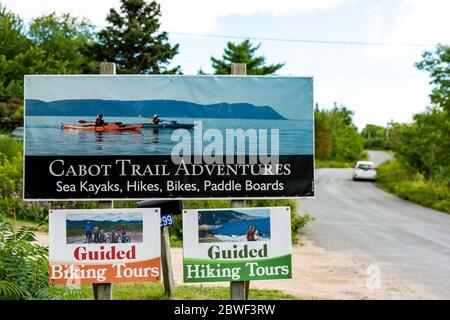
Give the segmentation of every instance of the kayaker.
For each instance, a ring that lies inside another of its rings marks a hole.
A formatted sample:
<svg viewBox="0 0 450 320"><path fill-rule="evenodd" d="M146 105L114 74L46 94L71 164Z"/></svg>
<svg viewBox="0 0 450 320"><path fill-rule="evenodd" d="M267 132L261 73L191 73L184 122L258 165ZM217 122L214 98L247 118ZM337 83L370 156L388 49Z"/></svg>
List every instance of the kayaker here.
<svg viewBox="0 0 450 320"><path fill-rule="evenodd" d="M159 118L159 117L156 113L152 118L152 119L151 123L155 125L158 125L161 121Z"/></svg>
<svg viewBox="0 0 450 320"><path fill-rule="evenodd" d="M102 113L98 114L95 121L95 125L96 127L103 126L106 124L102 118L103 118L102 114L100 114Z"/></svg>

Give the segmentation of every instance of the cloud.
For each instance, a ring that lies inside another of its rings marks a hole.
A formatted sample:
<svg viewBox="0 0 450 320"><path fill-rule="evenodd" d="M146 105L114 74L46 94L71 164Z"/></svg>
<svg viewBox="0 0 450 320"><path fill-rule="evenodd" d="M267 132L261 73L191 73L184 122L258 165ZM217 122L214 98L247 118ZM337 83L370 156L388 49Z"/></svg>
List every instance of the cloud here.
<svg viewBox="0 0 450 320"><path fill-rule="evenodd" d="M437 42L450 41L450 20L447 15L450 11L450 1L442 0L429 0L425 1L421 0L403 0L403 4L405 8L405 13L398 18L397 23L389 37L392 41L411 42Z"/></svg>
<svg viewBox="0 0 450 320"><path fill-rule="evenodd" d="M280 0L278 1L268 0L192 0L188 1L184 0L160 0L161 6L163 12L162 21L164 26L167 30L174 31L201 33L208 33L218 28L218 18L235 15L271 14L275 16L303 13L310 13L319 10L330 10L334 9L342 4L345 0Z"/></svg>
<svg viewBox="0 0 450 320"><path fill-rule="evenodd" d="M427 44L450 43L450 19L448 19L448 12L450 12L450 1L440 0L402 0L402 10L392 28L382 34L377 34L376 37L371 37L370 41L390 43ZM369 47L366 51L370 56L385 59L403 58L407 56L417 56L427 48L422 47L404 46L392 46L390 47Z"/></svg>
<svg viewBox="0 0 450 320"><path fill-rule="evenodd" d="M331 10L341 5L346 0L282 0L276 1L270 0L160 0L162 15L161 21L163 29L171 31L198 33L207 33L217 29L219 18L234 15L271 14L277 16L290 14L309 13L319 10ZM8 9L13 11L28 21L37 16L55 11L59 13L69 12L76 16L85 17L98 26L104 26L107 13L111 7L119 8L120 0L32 0L0 0Z"/></svg>

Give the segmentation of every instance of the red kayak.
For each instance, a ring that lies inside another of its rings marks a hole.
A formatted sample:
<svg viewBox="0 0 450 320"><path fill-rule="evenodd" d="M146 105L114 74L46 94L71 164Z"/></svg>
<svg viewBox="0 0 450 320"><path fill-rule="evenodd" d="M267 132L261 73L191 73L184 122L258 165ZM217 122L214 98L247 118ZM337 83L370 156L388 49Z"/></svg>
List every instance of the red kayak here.
<svg viewBox="0 0 450 320"><path fill-rule="evenodd" d="M144 125L142 124L132 125L128 125L122 126L114 124L108 124L103 126L85 125L63 125L63 129L76 130L94 131L98 132L109 131L123 131L138 130Z"/></svg>

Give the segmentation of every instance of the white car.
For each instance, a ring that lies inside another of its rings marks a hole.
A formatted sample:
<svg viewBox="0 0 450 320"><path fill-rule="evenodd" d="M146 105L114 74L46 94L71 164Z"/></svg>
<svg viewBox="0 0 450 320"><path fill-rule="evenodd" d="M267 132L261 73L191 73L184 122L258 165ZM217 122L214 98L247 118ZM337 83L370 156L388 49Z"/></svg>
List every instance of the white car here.
<svg viewBox="0 0 450 320"><path fill-rule="evenodd" d="M376 173L377 175L376 167L374 163L370 161L358 161L356 165L353 169L353 179L354 181L359 180L370 180L375 181L376 179Z"/></svg>

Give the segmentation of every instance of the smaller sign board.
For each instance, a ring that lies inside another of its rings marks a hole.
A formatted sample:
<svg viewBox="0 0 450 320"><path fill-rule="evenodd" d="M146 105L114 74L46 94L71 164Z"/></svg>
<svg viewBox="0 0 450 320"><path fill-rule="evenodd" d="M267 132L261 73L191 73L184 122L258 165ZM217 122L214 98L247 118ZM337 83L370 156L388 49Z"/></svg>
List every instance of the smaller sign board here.
<svg viewBox="0 0 450 320"><path fill-rule="evenodd" d="M184 282L205 282L262 280L292 278L291 254L290 207L274 207L272 208L247 208L184 210L183 217Z"/></svg>
<svg viewBox="0 0 450 320"><path fill-rule="evenodd" d="M54 284L108 283L121 282L152 282L159 281L161 276L160 257L160 219L159 208L141 208L137 209L117 209L53 210L49 213L49 283Z"/></svg>
<svg viewBox="0 0 450 320"><path fill-rule="evenodd" d="M174 222L173 221L173 215L170 213L161 213L161 227L168 227L173 226Z"/></svg>

